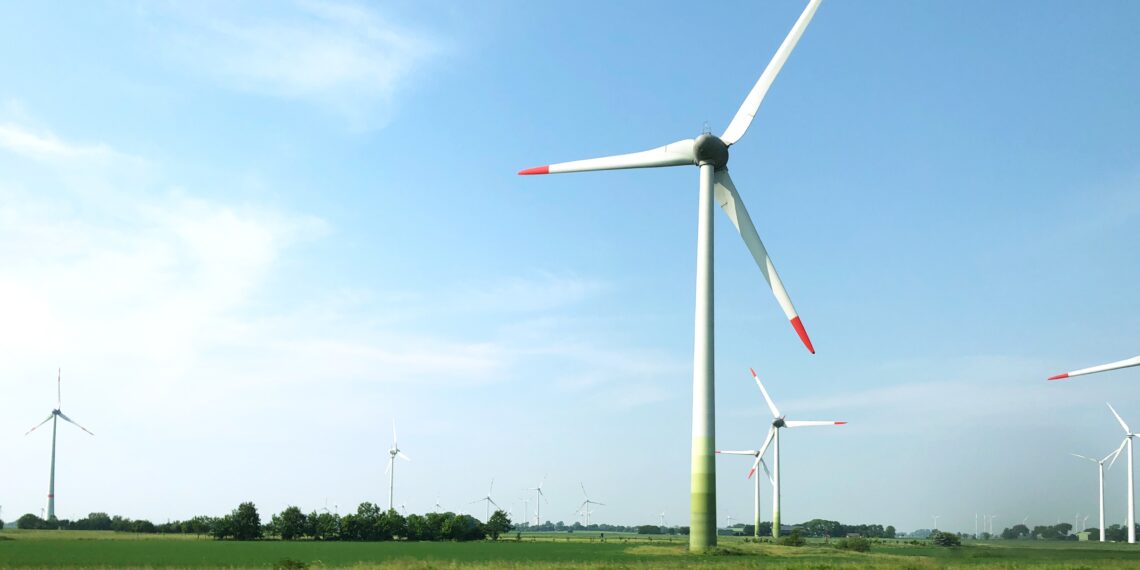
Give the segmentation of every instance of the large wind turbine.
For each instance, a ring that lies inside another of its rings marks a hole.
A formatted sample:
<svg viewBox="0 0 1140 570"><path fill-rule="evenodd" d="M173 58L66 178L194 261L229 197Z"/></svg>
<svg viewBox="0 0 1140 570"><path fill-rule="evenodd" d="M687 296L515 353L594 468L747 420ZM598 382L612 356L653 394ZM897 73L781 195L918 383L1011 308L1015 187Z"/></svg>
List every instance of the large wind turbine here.
<svg viewBox="0 0 1140 570"><path fill-rule="evenodd" d="M1123 441L1120 446L1114 451L1099 460L1077 454L1070 454L1076 457L1090 461L1097 464L1098 470L1099 494L1098 493L1099 515L1100 541L1105 543L1106 539L1104 530L1105 526L1104 491L1104 483L1105 463L1109 461L1109 469L1113 465L1116 459L1123 450L1125 444Z"/></svg>
<svg viewBox="0 0 1140 570"><path fill-rule="evenodd" d="M470 502L470 504L481 502L486 502L486 510L487 512L485 522L489 521L490 513L489 509L492 504L496 505L496 509L502 509L491 497L493 489L494 478L493 480L492 478L487 496Z"/></svg>
<svg viewBox="0 0 1140 570"><path fill-rule="evenodd" d="M394 501L394 483L395 459L398 457L407 461L411 461L410 457L403 453L398 446L395 422L393 419L393 443L388 452L390 456L389 463L385 471L390 475L389 510L393 510L395 506Z"/></svg>
<svg viewBox="0 0 1140 570"><path fill-rule="evenodd" d="M783 428L836 425L842 425L848 423L844 421L805 421L787 420L786 416L782 415L767 392L763 384L754 370L750 369L753 377L774 419L764 442L756 456L750 475L754 472L760 463L762 457L771 444L773 448L773 465L772 469L773 491L773 536L778 538L780 531L780 480L779 431Z"/></svg>
<svg viewBox="0 0 1140 570"><path fill-rule="evenodd" d="M1096 366L1085 368L1051 376L1047 380L1059 380L1071 377L1131 367L1136 366L1140 366L1140 355L1136 357Z"/></svg>
<svg viewBox="0 0 1140 570"><path fill-rule="evenodd" d="M1127 510L1128 542L1131 544L1136 542L1135 531L1134 492L1133 467L1133 445L1132 441L1136 434L1132 433L1128 426L1109 403L1108 407L1124 430L1125 434L1124 440L1121 444L1126 446L1128 452L1127 477Z"/></svg>
<svg viewBox="0 0 1140 570"><path fill-rule="evenodd" d="M585 526L588 527L589 525L590 505L596 505L605 506L605 504L597 501L592 501L589 497L584 487L584 483L580 483L585 499L580 506L580 510L584 512L585 518Z"/></svg>
<svg viewBox="0 0 1140 570"><path fill-rule="evenodd" d="M719 450L714 453L720 454L753 456L757 459L751 471L749 471L748 478L751 478L755 472L757 463L762 467L770 483L774 485L774 482L766 464L763 460L759 450ZM761 507L760 477L756 477L754 489L754 536L760 538Z"/></svg>
<svg viewBox="0 0 1140 570"><path fill-rule="evenodd" d="M61 412L61 370L57 370L57 406L45 420L28 431L25 435L28 435L49 421L53 423L52 436L52 448L48 498L47 517L48 520L55 518L55 481L56 459L56 447L58 419L62 419L78 427L85 432L93 436L94 434Z"/></svg>
<svg viewBox="0 0 1140 570"><path fill-rule="evenodd" d="M729 147L739 141L748 129L766 94L817 10L820 0L810 0L720 138L706 132L695 139L686 139L647 151L549 165L521 170L519 175L533 175L619 169L699 165L699 197L698 210L693 391L690 550L698 553L716 545L714 380L713 237L713 203L719 204L736 228L762 272L785 315L808 350L814 353L814 348L726 168L729 157Z"/></svg>

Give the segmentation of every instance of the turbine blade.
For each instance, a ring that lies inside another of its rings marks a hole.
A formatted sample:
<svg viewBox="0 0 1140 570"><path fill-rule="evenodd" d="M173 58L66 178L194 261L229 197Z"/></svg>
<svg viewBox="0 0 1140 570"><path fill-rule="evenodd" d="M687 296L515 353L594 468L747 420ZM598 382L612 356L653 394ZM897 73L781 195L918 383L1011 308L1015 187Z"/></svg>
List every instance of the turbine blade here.
<svg viewBox="0 0 1140 570"><path fill-rule="evenodd" d="M405 454L401 451L397 451L397 456L407 461L411 461L411 458Z"/></svg>
<svg viewBox="0 0 1140 570"><path fill-rule="evenodd" d="M61 409L61 367L57 371L57 409Z"/></svg>
<svg viewBox="0 0 1140 570"><path fill-rule="evenodd" d="M390 460L389 461L386 465L385 474L387 475L390 471L394 462L394 457L390 456Z"/></svg>
<svg viewBox="0 0 1140 570"><path fill-rule="evenodd" d="M588 495L584 487L584 483L580 482L581 489L583 493L587 500L588 502L589 498Z"/></svg>
<svg viewBox="0 0 1140 570"><path fill-rule="evenodd" d="M714 452L717 454L742 455L754 456L758 455L758 450L719 450Z"/></svg>
<svg viewBox="0 0 1140 570"><path fill-rule="evenodd" d="M754 462L748 474L747 479L751 479L754 474L755 474L758 467L762 461L762 456L757 454Z"/></svg>
<svg viewBox="0 0 1140 570"><path fill-rule="evenodd" d="M728 145L734 144L744 135L757 112L767 92L793 50L812 18L821 0L811 0L799 17L756 83L751 90L729 125L720 138Z"/></svg>
<svg viewBox="0 0 1140 570"><path fill-rule="evenodd" d="M780 418L780 412L770 397L761 381L755 371L750 368L750 371L756 383L760 389L769 409L773 416L773 418Z"/></svg>
<svg viewBox="0 0 1140 570"><path fill-rule="evenodd" d="M490 485L488 495L488 499L493 493L492 494L493 489L494 479L492 478Z"/></svg>
<svg viewBox="0 0 1140 570"><path fill-rule="evenodd" d="M393 419L392 423L393 431L393 448L398 448L397 441L396 421Z"/></svg>
<svg viewBox="0 0 1140 570"><path fill-rule="evenodd" d="M773 440L776 432L777 428L773 426L770 428L767 436L757 455L759 457L763 457L763 456Z"/></svg>
<svg viewBox="0 0 1140 570"><path fill-rule="evenodd" d="M1070 454L1070 455L1096 463L1101 463L1098 460L1081 455L1073 453ZM1106 458L1107 460L1107 455Z"/></svg>
<svg viewBox="0 0 1140 570"><path fill-rule="evenodd" d="M519 175L533 175L621 169L689 165L696 165L696 159L693 139L686 139L646 151L554 164L525 169L518 172Z"/></svg>
<svg viewBox="0 0 1140 570"><path fill-rule="evenodd" d="M489 497L486 499L493 505L497 508L500 508L498 504L492 499Z"/></svg>
<svg viewBox="0 0 1140 570"><path fill-rule="evenodd" d="M606 504L604 503L599 502L591 501L591 504L602 506L606 506Z"/></svg>
<svg viewBox="0 0 1140 570"><path fill-rule="evenodd" d="M1131 434L1131 430L1128 426L1116 411L1111 405L1106 403L1115 417L1123 428L1126 434Z"/></svg>
<svg viewBox="0 0 1140 570"><path fill-rule="evenodd" d="M54 413L48 416L44 421L38 424L26 432L25 435L27 435L31 433L37 429L41 426L49 421L53 418L54 414Z"/></svg>
<svg viewBox="0 0 1140 570"><path fill-rule="evenodd" d="M59 412L60 418L78 427L82 430L93 436L94 434L76 422L71 419L61 412Z"/></svg>
<svg viewBox="0 0 1140 570"><path fill-rule="evenodd" d="M793 421L789 420L785 422L786 427L792 428L799 427L823 426L832 425L843 425L848 422L842 421Z"/></svg>
<svg viewBox="0 0 1140 570"><path fill-rule="evenodd" d="M775 485L774 479L766 464L761 457L759 462L769 480L771 484Z"/></svg>
<svg viewBox="0 0 1140 570"><path fill-rule="evenodd" d="M1127 437L1122 440L1121 444L1111 455L1112 459L1109 465L1106 470L1110 469L1124 449L1128 439Z"/></svg>
<svg viewBox="0 0 1140 570"><path fill-rule="evenodd" d="M1058 380L1071 377L1119 369L1136 366L1140 366L1140 356L1096 366L1090 367L1056 375L1048 378L1050 380Z"/></svg>
<svg viewBox="0 0 1140 570"><path fill-rule="evenodd" d="M714 184L715 198L738 231L765 278L774 296L802 342L811 353L815 353L814 348L768 253L764 246L731 178L727 169L714 173Z"/></svg>

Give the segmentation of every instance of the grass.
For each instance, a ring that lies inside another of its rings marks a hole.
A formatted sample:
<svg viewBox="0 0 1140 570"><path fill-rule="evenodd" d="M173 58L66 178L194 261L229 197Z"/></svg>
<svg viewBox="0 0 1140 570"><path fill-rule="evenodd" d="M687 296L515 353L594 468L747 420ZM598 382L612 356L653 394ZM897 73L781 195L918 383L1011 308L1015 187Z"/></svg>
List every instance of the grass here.
<svg viewBox="0 0 1140 570"><path fill-rule="evenodd" d="M105 532L3 531L0 535L12 540L0 540L0 568L273 568L294 560L311 568L357 568L432 569L436 568L589 570L614 567L633 570L698 568L712 570L735 568L783 570L971 570L989 568L1008 570L1055 570L1130 569L1140 567L1140 548L1122 544L1059 542L999 541L967 544L955 550L890 541L873 544L871 553L845 552L817 542L798 548L749 543L723 536L716 552L703 556L689 555L682 540L607 533L605 543L595 534L542 533L496 542L452 543L421 543L397 542L377 543L281 541L236 542L155 535L136 535Z"/></svg>

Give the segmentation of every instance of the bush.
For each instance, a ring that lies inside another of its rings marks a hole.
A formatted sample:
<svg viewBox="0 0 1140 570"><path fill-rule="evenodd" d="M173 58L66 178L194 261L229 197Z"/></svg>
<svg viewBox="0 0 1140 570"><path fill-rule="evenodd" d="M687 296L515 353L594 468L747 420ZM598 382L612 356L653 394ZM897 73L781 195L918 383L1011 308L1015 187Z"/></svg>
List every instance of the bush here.
<svg viewBox="0 0 1140 570"><path fill-rule="evenodd" d="M859 552L869 552L871 548L870 541L863 537L857 536L853 536L841 539L835 543L835 547L842 550L849 550Z"/></svg>
<svg viewBox="0 0 1140 570"><path fill-rule="evenodd" d="M802 546L806 543L805 539L801 537L799 530L798 529L792 531L788 536L784 537L779 540L779 545L797 547Z"/></svg>
<svg viewBox="0 0 1140 570"><path fill-rule="evenodd" d="M956 547L961 546L961 541L959 537L952 533L942 532L936 530L931 533L930 538L935 545L945 547Z"/></svg>

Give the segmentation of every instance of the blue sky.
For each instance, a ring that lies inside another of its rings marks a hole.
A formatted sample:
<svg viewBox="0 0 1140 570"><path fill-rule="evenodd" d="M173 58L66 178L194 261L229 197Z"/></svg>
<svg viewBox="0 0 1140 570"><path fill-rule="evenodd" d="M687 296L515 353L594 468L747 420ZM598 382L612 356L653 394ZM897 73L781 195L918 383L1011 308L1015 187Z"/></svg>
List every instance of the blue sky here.
<svg viewBox="0 0 1140 570"><path fill-rule="evenodd" d="M803 6L799 1L721 3L702 16L688 3L171 3L129 2L7 6L0 25L0 415L4 515L39 511L47 489L48 435L21 435L51 410L54 369L63 368L65 412L98 435L61 429L57 498L61 517L100 510L156 520L222 513L249 499L268 512L385 500L384 464L393 419L412 462L398 466L398 501L421 513L435 503L469 511L495 477L495 499L521 517L523 490L547 476L543 519L573 521L581 481L601 502L594 520L687 524L696 170L684 168L518 178L523 167L650 148L725 126ZM717 432L720 447L758 446L766 424L762 402L746 371L755 366L789 418L849 420L844 428L789 432L783 445L785 521L823 518L921 528L937 513L944 528L972 530L974 512L998 514L995 525L1094 514L1096 471L1066 454L1108 454L1120 435L1103 402L1140 424L1140 379L1132 370L1050 384L1047 375L1140 354L1137 245L1140 241L1140 43L1132 28L1140 7L1131 2L825 2L729 162L733 176L819 352L803 351L732 227L716 214ZM719 463L719 514L750 517L747 464ZM1123 469L1113 469L1108 482L1109 521L1123 518Z"/></svg>

